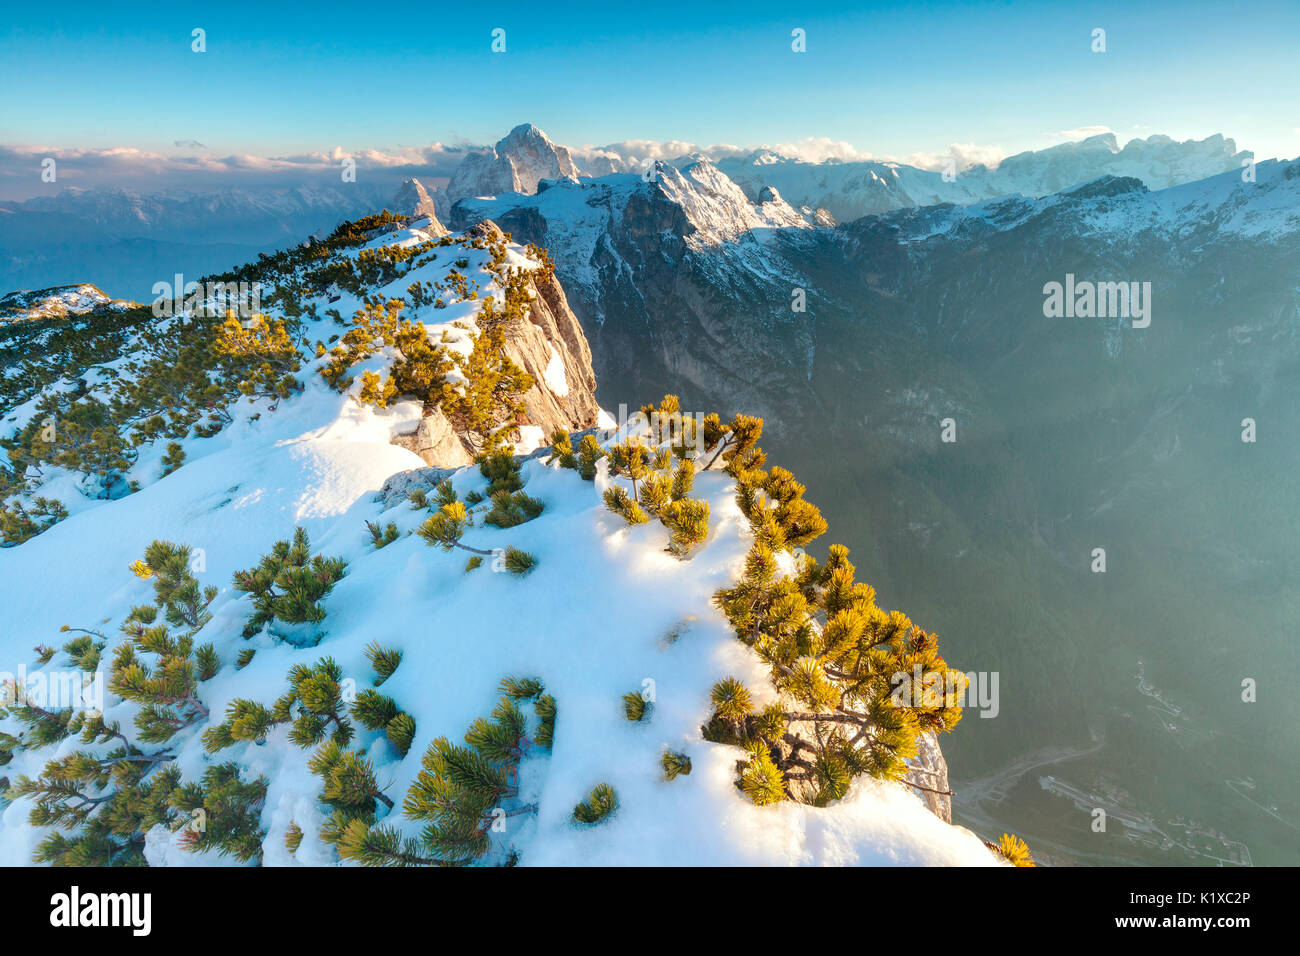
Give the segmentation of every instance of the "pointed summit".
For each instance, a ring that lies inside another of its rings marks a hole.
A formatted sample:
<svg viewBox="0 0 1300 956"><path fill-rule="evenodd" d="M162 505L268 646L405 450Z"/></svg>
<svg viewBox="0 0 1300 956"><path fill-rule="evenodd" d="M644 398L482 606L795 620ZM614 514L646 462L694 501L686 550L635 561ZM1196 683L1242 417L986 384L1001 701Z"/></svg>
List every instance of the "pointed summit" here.
<svg viewBox="0 0 1300 956"><path fill-rule="evenodd" d="M392 207L393 212L416 219L427 218L431 221L428 230L437 235L446 235L447 231L438 218L434 201L418 179L413 178L404 181L398 190L393 200Z"/></svg>
<svg viewBox="0 0 1300 956"><path fill-rule="evenodd" d="M542 179L567 179L576 181L580 175L567 147L555 144L539 129L531 124L520 124L495 145L498 156L505 156L510 159L521 187L518 191L531 194L536 192L538 182Z"/></svg>
<svg viewBox="0 0 1300 956"><path fill-rule="evenodd" d="M448 204L468 196L493 196L508 193L536 194L541 180L576 180L582 175L574 163L569 149L552 142L543 131L531 124L521 124L513 129L491 149L468 154L450 179L446 192Z"/></svg>

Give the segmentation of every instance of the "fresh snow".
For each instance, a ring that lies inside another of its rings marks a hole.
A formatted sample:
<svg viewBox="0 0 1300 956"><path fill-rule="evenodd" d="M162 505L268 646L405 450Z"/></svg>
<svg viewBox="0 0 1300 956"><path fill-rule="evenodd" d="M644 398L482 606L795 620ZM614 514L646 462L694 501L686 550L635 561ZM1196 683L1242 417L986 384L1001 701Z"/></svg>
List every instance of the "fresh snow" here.
<svg viewBox="0 0 1300 956"><path fill-rule="evenodd" d="M1240 235L1267 241L1294 234L1300 227L1300 160L1285 162L1266 160L1254 166L1255 181L1244 180L1242 171L1227 172L1201 180L1159 190L1148 190L1138 187L1115 193L1074 197L1075 190L1039 198L1010 197L990 200L965 206L954 205L896 212L887 218L899 227L902 241L919 241L971 229L1008 230L1067 202L1073 222L1081 233L1105 236L1112 241L1135 238L1146 234L1173 236L1198 232Z"/></svg>
<svg viewBox="0 0 1300 956"><path fill-rule="evenodd" d="M718 160L718 166L752 197L765 186L775 187L795 205L823 208L841 222L898 209L948 203L966 205L1008 195L1045 196L1108 175L1139 178L1149 189L1160 190L1236 170L1254 157L1250 151L1237 151L1234 141L1217 134L1200 141L1177 142L1160 134L1131 140L1121 149L1113 133L1103 133L1083 140L1009 156L994 167L975 165L946 177L941 171L886 161L868 161L812 163L766 151Z"/></svg>
<svg viewBox="0 0 1300 956"><path fill-rule="evenodd" d="M552 343L550 347L550 358L543 374L544 381L548 389L557 396L561 397L568 396L569 388L562 358Z"/></svg>
<svg viewBox="0 0 1300 956"><path fill-rule="evenodd" d="M517 547L535 555L539 565L524 577L492 571L491 561L467 573L464 552L443 553L412 533L426 515L403 502L385 511L375 495L389 476L425 463L389 440L419 417L415 402L377 410L332 391L317 372L321 358L303 368L304 392L277 404L241 402L235 423L212 439L187 439L185 466L117 501L76 503L75 489L60 487L72 516L18 547L0 550L6 617L0 625L0 669L34 673L36 644L61 645L60 626L95 628L109 636L105 667L130 607L152 600L152 586L127 570L156 537L201 548L200 583L221 587L199 641L214 643L224 667L199 690L215 721L236 696L271 703L285 688L289 667L331 655L361 690L373 676L362 650L371 641L403 650L403 663L381 689L418 722L415 743L402 759L381 733L358 730L353 746L369 755L396 809L383 821L414 837L422 826L401 816L402 801L434 736L460 741L472 720L493 710L503 676L539 676L559 705L554 748L528 754L521 766L521 801L539 803L537 816L511 817L489 860L514 847L522 864L996 864L974 833L943 823L903 786L859 779L846 799L825 810L793 804L756 808L733 786L740 749L702 741L712 683L728 675L740 677L763 703L766 671L709 602L715 590L736 581L752 538L725 473L701 473L693 493L712 505L711 535L688 562L666 554L667 533L657 522L631 528L603 506L604 464L594 483L535 457L524 464L526 491L546 504L541 517L508 530L475 524L464 539L478 549ZM209 757L201 748L202 725L183 730L169 745L186 780L197 779L207 765L230 760L270 781L262 819L267 865L327 865L338 861L318 835L324 815L306 752L291 744L282 725L261 746L243 742ZM230 586L234 571L251 567L298 524L308 529L314 552L346 557L348 572L325 601L324 637L315 648L297 649L266 636L240 638L251 600ZM0 812L0 865L26 865L42 834L27 822L30 800L19 799ZM569 820L573 807L600 781L616 787L620 809L597 827L578 827ZM230 859L182 851L176 836L160 828L150 833L146 855L154 865L229 864ZM5 774L38 776L47 761L79 747L75 738L40 752L17 751ZM622 715L621 696L653 684L656 701L650 722L633 724ZM668 746L691 755L692 774L663 782L658 759ZM404 535L380 551L370 543L364 521L395 522ZM445 272L451 259L471 256L470 277L479 275L482 251L441 249L430 269ZM137 706L107 695L106 717L130 732ZM458 495L487 486L475 466L454 473ZM296 855L284 850L284 833L292 821L306 834ZM134 476L157 475L157 456L142 455ZM258 650L248 667L236 671L233 659L247 646ZM323 318L307 337L325 337L338 326ZM48 673L67 666L61 652L43 669ZM418 240L398 231L382 241ZM419 276L413 271L394 284L402 287ZM475 302L458 317L472 323ZM335 303L348 316L357 302Z"/></svg>
<svg viewBox="0 0 1300 956"><path fill-rule="evenodd" d="M13 292L0 298L0 324L68 316L91 311L101 306L112 305L117 309L127 308L127 303L113 300L93 284L78 284L33 291Z"/></svg>

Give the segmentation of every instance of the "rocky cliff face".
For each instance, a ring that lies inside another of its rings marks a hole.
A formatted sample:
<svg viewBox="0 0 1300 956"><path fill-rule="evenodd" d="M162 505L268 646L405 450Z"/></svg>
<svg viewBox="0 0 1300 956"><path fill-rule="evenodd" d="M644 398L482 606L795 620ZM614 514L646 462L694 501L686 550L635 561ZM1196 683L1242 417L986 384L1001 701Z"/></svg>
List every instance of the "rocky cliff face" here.
<svg viewBox="0 0 1300 956"><path fill-rule="evenodd" d="M447 231L438 218L434 201L426 189L418 179L405 180L394 197L390 211L415 219L427 218L430 224L423 230L437 236L446 235Z"/></svg>
<svg viewBox="0 0 1300 956"><path fill-rule="evenodd" d="M523 450L528 451L558 428L574 431L594 426L599 410L595 397L596 380L591 361L591 352L581 326L554 274L533 273L533 304L524 320L511 324L507 331L506 354L532 378L534 385L524 394L525 415L520 427ZM465 436L457 434L443 412L435 410L423 418L414 432L395 436L394 443L415 452L433 467L458 467L473 462L473 449ZM502 238L501 230L489 220L470 229L471 235L489 242Z"/></svg>
<svg viewBox="0 0 1300 956"><path fill-rule="evenodd" d="M453 207L448 222L458 230L489 217L521 242L533 242L547 248L593 346L595 366L606 408L655 400L668 392L680 395L685 407L729 415L739 411L764 416L779 430L789 418L780 413L806 404L812 337L810 312L793 309L792 291L801 287L816 295L804 265L821 258L807 251L822 232L774 193L755 205L711 163L700 161L681 170L662 164L649 179L629 174L550 184L537 195L463 199Z"/></svg>
<svg viewBox="0 0 1300 956"><path fill-rule="evenodd" d="M534 194L542 180L566 179L575 181L582 175L575 165L568 149L554 143L538 128L530 124L522 124L511 131L489 150L468 154L457 168L445 191L438 193L439 213L445 217L452 203L461 198L473 196L494 196L509 193Z"/></svg>
<svg viewBox="0 0 1300 956"><path fill-rule="evenodd" d="M455 210L465 223L487 214L518 237L548 246L591 337L603 403L636 405L671 390L690 408L751 411L767 418L763 445L774 463L791 464L883 600L941 636L953 662L998 672L1021 688L1074 687L1071 695L1007 694L998 720L973 720L943 741L955 777L971 779L1050 742L1090 746L1089 725L1129 724L1133 660L1156 661L1187 700L1217 679L1215 635L1249 620L1260 634L1283 634L1274 609L1295 596L1295 512L1287 481L1300 465L1296 404L1300 163L1259 163L1252 181L1236 170L1160 191L1114 174L1039 200L1019 197L891 212L832 229L750 229L749 237L706 243L695 197L629 176L554 185L535 196L462 201ZM1079 280L1150 283L1154 317L1146 330L1123 318L1045 318L1044 283ZM1147 776L1134 775L1131 754L1114 747L1094 758L1097 766L1145 788L1171 817L1186 810ZM1249 738L1252 761L1223 756L1242 776L1294 763L1295 743ZM1281 645L1275 638L1244 646L1233 666L1264 672ZM1124 576L1092 574L1087 556L1101 545L1130 561ZM1151 750L1190 776L1203 771L1159 742ZM1241 717L1225 708L1204 719L1210 733L1223 733ZM1270 423L1270 441L1245 442L1246 420ZM1271 721L1295 723L1295 703L1277 701ZM792 288L807 292L807 313L791 311ZM943 420L955 422L956 441L941 441ZM1014 830L1016 814L1003 807L999 823Z"/></svg>

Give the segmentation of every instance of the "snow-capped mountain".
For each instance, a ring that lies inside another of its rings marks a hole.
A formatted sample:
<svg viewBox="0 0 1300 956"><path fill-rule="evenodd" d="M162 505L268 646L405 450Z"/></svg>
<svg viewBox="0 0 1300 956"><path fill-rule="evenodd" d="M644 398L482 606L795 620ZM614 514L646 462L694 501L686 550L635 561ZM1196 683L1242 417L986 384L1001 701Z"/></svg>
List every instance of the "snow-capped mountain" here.
<svg viewBox="0 0 1300 956"><path fill-rule="evenodd" d="M699 158L687 165L657 164L652 175L628 174L550 183L538 194L461 199L450 212L450 224L458 229L489 218L519 239L553 250L558 272L593 343L598 379L609 383L611 402L655 389L664 379L661 362L671 354L678 391L704 389L712 398L725 395L729 411L745 407L783 427L776 412L786 374L805 382L812 341L807 312L793 310L792 290L812 287L805 251L818 229L811 210L795 210L773 189L764 194L764 202L753 202L709 160ZM750 375L753 367L784 370L762 390ZM744 315L744 334L732 335L731 322ZM751 348L757 354L740 359Z"/></svg>
<svg viewBox="0 0 1300 956"><path fill-rule="evenodd" d="M410 179L403 182L388 208L391 212L414 219L424 218L429 220L428 226L423 227L423 231L441 236L446 234L446 230L438 219L435 202L423 185L418 179Z"/></svg>
<svg viewBox="0 0 1300 956"><path fill-rule="evenodd" d="M142 194L122 189L64 189L52 196L0 204L0 290L27 289L85 281L96 282L114 295L144 299L153 283L178 271L197 277L226 269L314 234L327 233L339 223L395 204L391 188L363 178L356 182L282 189L229 189L205 193ZM775 192L814 223L848 222L863 215L946 202L968 204L1008 194L1041 196L1106 175L1133 176L1155 190L1237 168L1251 153L1237 152L1232 141L1216 135L1200 142L1179 143L1161 135L1130 141L1121 151L1111 133L1082 141L1010 157L993 170L976 165L947 182L942 174L897 163L805 163L767 151L715 163L755 204ZM434 219L445 223L459 198L536 193L543 182L598 178L630 171L615 152L588 149L579 165L568 148L553 142L537 127L523 123L489 149L468 153L445 189L419 186L432 201ZM686 168L702 157L684 156L663 168ZM425 196L401 197L400 205L420 206Z"/></svg>
<svg viewBox="0 0 1300 956"><path fill-rule="evenodd" d="M781 703L768 666L738 635L714 597L753 567L755 506L741 506L729 458L744 441L716 438L711 459L680 457L673 499L704 509L706 529L682 546L673 522L628 522L610 503L622 488L616 446L634 439L676 461L661 426L643 416L616 423L595 406L586 344L544 257L485 223L451 237L377 218L222 278L265 280L267 313L239 321L187 312L157 324L141 309L70 350L27 352L12 338L2 358L23 368L19 404L3 409L12 472L4 472L6 532L23 531L0 555L7 596L0 651L21 670L22 699L0 716L7 800L0 817L3 862L321 865L334 863L713 864L995 864L998 859L975 834L947 822L911 787L859 775L853 784L798 803L770 790L778 764L805 788L803 713L762 761L736 746L750 690L769 723ZM912 783L943 795L947 779L931 730L911 765ZM515 448L464 466L464 453L499 426ZM666 178L665 190L696 199L714 175L705 168ZM42 696L66 675L94 700L66 710ZM775 579L809 571L789 545L777 545ZM413 447L409 438L434 417L449 443ZM799 217L780 204L751 220L803 229ZM458 771L469 760L476 783L500 781L486 804ZM99 456L76 442L85 421L95 422ZM946 668L926 636L911 652ZM219 369L193 368L194 356L226 355ZM782 534L813 527L780 513ZM798 491L782 486L791 517Z"/></svg>
<svg viewBox="0 0 1300 956"><path fill-rule="evenodd" d="M765 185L775 187L793 203L826 210L841 222L898 209L946 203L967 204L1005 195L1045 196L1108 175L1138 178L1154 191L1241 168L1254 154L1237 150L1233 141L1217 134L1201 141L1177 142L1164 135L1132 140L1121 150L1112 132L1037 151L1030 151L1010 156L993 169L979 164L946 178L944 173L891 162L840 162L810 163L767 151L719 161L718 166L754 199Z"/></svg>
<svg viewBox="0 0 1300 956"><path fill-rule="evenodd" d="M488 150L469 153L460 163L445 190L438 193L439 212L445 217L456 200L472 196L488 196L506 193L536 193L541 180L577 180L581 174L566 147L555 144L539 129L531 124L520 124Z"/></svg>
<svg viewBox="0 0 1300 956"><path fill-rule="evenodd" d="M127 308L129 303L113 300L94 284L77 284L37 290L13 292L0 298L0 323L18 322L62 317L80 314L109 306Z"/></svg>
<svg viewBox="0 0 1300 956"><path fill-rule="evenodd" d="M872 579L902 606L920 607L977 658L1034 687L1056 679L1035 669L1034 633L1050 633L1067 680L1097 681L1096 656L1077 662L1068 649L1098 642L1092 610L1073 612L1090 551L1104 541L1143 568L1111 584L1109 607L1129 607L1130 618L1108 617L1106 648L1142 628L1134 652L1176 667L1158 633L1198 634L1228 606L1250 606L1250 584L1265 568L1290 566L1289 536L1276 522L1225 511L1225 502L1252 500L1257 486L1280 490L1299 466L1294 366L1300 299L1300 161L1235 167L1217 175L1156 190L1134 177L1106 176L1039 198L1016 196L897 210L819 229L786 210L764 222L760 204L738 205L708 167L664 173L650 183L629 175L559 184L534 195L462 200L452 212L458 228L488 216L518 237L558 250L557 270L591 339L602 403L636 407L672 385L687 406L761 409L775 460L798 462L813 494L862 549ZM949 752L957 777L970 779L1045 742L1073 739L1091 720L1120 719L1131 703L1092 683L1074 699L1047 706L1013 700L970 752L957 740ZM1132 317L1048 318L1044 287L1071 282L1149 284L1150 326L1134 329ZM1040 596L1026 620L1012 631L970 615L970 600L1020 608L1026 591ZM1293 747L1250 739L1237 748L1253 759L1221 757L1239 770L1294 762ZM1207 603L1180 590L1208 575L1236 597ZM1243 419L1271 422L1268 449L1240 441ZM1100 757L1112 774L1131 773L1121 748ZM1190 696L1215 676L1192 667L1183 687ZM1291 703L1277 702L1269 720L1300 720ZM955 421L957 442L942 443L940 422ZM1208 719L1221 734L1235 717L1218 711ZM1262 646L1243 668L1268 669ZM1152 541L1182 544L1152 555ZM1114 859L1165 859L1117 851ZM807 312L792 308L800 289ZM1108 687L1128 686L1117 671Z"/></svg>
<svg viewBox="0 0 1300 956"><path fill-rule="evenodd" d="M1255 155L1249 150L1238 151L1232 139L1216 134L1201 140L1177 141L1163 134L1131 139L1120 149L1114 133L1103 133L1078 141L1036 151L1028 151L1008 157L992 170L977 166L973 173L998 195L1022 194L1037 197L1064 190L1107 175L1138 178L1151 190L1160 190L1228 172L1239 172Z"/></svg>

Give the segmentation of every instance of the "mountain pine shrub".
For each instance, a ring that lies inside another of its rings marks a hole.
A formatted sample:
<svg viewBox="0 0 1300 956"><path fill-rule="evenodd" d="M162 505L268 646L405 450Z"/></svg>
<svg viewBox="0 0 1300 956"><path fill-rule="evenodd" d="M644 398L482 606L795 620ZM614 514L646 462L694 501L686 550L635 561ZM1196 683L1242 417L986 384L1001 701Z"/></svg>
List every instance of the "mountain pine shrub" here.
<svg viewBox="0 0 1300 956"><path fill-rule="evenodd" d="M544 509L543 503L521 491L512 492L498 491L491 496L492 507L484 519L485 523L501 528L510 528L538 517Z"/></svg>
<svg viewBox="0 0 1300 956"><path fill-rule="evenodd" d="M209 767L199 782L186 784L174 764L176 753L165 746L149 749L141 744L165 744L183 729L208 718L208 709L198 697L198 684L216 674L221 663L211 645L194 646L194 633L207 623L210 594L200 591L189 569L189 548L155 541L132 569L154 583L155 603L134 607L120 627L127 640L114 648L108 684L110 692L140 705L134 718L138 733L134 741L118 725L91 711L49 710L26 698L21 688L2 714L26 728L18 738L0 733L0 753L59 746L59 756L47 762L37 778L20 775L6 791L7 800L30 799L29 823L49 829L34 852L33 862L77 866L143 865L146 833L160 825L180 834L179 845L189 851L215 851L245 861L260 860L259 818L267 781L242 782L233 763ZM81 634L72 650L83 663L105 647L104 635L97 630L63 627ZM188 630L173 636L168 625ZM68 747L75 735L82 747Z"/></svg>
<svg viewBox="0 0 1300 956"><path fill-rule="evenodd" d="M21 544L69 516L67 510L58 500L37 496L29 507L17 498L0 502L0 547L9 547Z"/></svg>
<svg viewBox="0 0 1300 956"><path fill-rule="evenodd" d="M509 678L502 684L507 691L489 717L476 719L466 733L464 745L455 745L442 736L432 741L423 758L422 768L403 801L403 812L407 817L427 823L419 838L403 838L393 827L377 826L363 815L356 815L340 829L336 842L340 858L369 866L467 865L483 857L491 847L491 833L501 828L509 817L536 812L536 804L518 805L517 769L528 748L527 719L518 702L543 699L540 682Z"/></svg>
<svg viewBox="0 0 1300 956"><path fill-rule="evenodd" d="M209 753L215 753L240 741L263 743L269 733L276 725L289 724L289 741L304 749L318 745L327 738L340 747L348 747L356 731L344 709L342 668L331 658L327 657L310 666L301 663L293 666L288 675L289 689L269 708L251 700L237 699L228 704L225 722L207 727L202 736L204 748Z"/></svg>
<svg viewBox="0 0 1300 956"><path fill-rule="evenodd" d="M396 540L400 535L399 529L393 521L382 527L367 520L365 524L373 545L377 550L381 549Z"/></svg>
<svg viewBox="0 0 1300 956"><path fill-rule="evenodd" d="M879 610L872 587L856 581L846 547L832 545L825 567L808 555L795 556L793 575L781 571L777 556L801 548L824 532L827 525L815 507L803 499L804 487L781 467L764 472L765 456L758 444L763 420L738 414L725 428L713 415L705 419L705 438L737 483L737 504L750 522L754 540L739 583L713 596L739 638L767 664L778 701L755 714L748 691L731 677L714 686L712 718L703 730L707 739L741 745L748 751L737 784L756 803L792 798L821 807L844 796L853 778L863 774L885 779L905 781L921 734L948 731L960 718L965 676L948 667L939 653L935 636L916 627L903 613Z"/></svg>
<svg viewBox="0 0 1300 956"><path fill-rule="evenodd" d="M579 445L578 456L578 468L581 479L589 481L594 480L598 461L607 455L597 440L592 434L584 435Z"/></svg>
<svg viewBox="0 0 1300 956"><path fill-rule="evenodd" d="M637 437L610 447L608 455L610 477L627 479L632 491L613 483L603 494L606 507L632 525L643 524L656 517L669 531L669 552L680 558L687 558L692 550L708 537L710 510L709 502L686 497L694 486L695 465L689 455L696 423L694 419L681 417L677 396L667 395L658 406L647 405L640 410L651 428L653 445L646 445Z"/></svg>
<svg viewBox="0 0 1300 956"><path fill-rule="evenodd" d="M691 773L692 767L690 757L682 752L669 750L665 750L661 758L661 766L664 777L669 781L675 780L679 776L686 776Z"/></svg>
<svg viewBox="0 0 1300 956"><path fill-rule="evenodd" d="M630 722L640 722L648 720L653 709L651 704L640 691L632 691L622 696L624 715Z"/></svg>
<svg viewBox="0 0 1300 956"><path fill-rule="evenodd" d="M600 783L594 787L586 799L575 806L572 816L574 821L580 824L593 825L602 821L617 809L618 803L614 788L609 783Z"/></svg>
<svg viewBox="0 0 1300 956"><path fill-rule="evenodd" d="M363 652L377 675L373 682L374 686L379 686L393 674L401 662L403 655L400 650L382 647L376 642L370 642Z"/></svg>
<svg viewBox="0 0 1300 956"><path fill-rule="evenodd" d="M464 544L461 540L471 520L463 502L456 501L443 506L417 529L417 533L430 545L436 545L447 551L458 548L480 557L496 557L493 551L480 549ZM504 569L514 574L525 574L537 564L535 557L514 547L507 547L502 557ZM466 570L473 570L467 565Z"/></svg>
<svg viewBox="0 0 1300 956"><path fill-rule="evenodd" d="M145 753L126 743L101 755L79 750L50 761L37 779L20 775L5 795L10 801L25 797L33 800L28 821L34 826L52 828L39 843L32 857L35 863L69 866L115 866L144 864L145 834L156 825L169 823L172 815L171 795L180 782L180 772L173 766L164 766L172 759L170 753Z"/></svg>
<svg viewBox="0 0 1300 956"><path fill-rule="evenodd" d="M156 607L163 611L166 622L172 626L186 628L186 633L193 635L212 618L207 608L219 592L213 585L202 589L192 571L193 551L189 546L156 540L146 548L143 559L132 564L131 569L136 576L153 582Z"/></svg>
<svg viewBox="0 0 1300 956"><path fill-rule="evenodd" d="M574 470L578 469L579 461L572 444L571 434L563 428L556 428L553 432L551 438L551 454L546 458L547 465L557 461L561 467Z"/></svg>
<svg viewBox="0 0 1300 956"><path fill-rule="evenodd" d="M169 442L166 448L166 452L161 460L162 470L161 475L166 476L183 465L186 456L182 445L177 442Z"/></svg>
<svg viewBox="0 0 1300 956"><path fill-rule="evenodd" d="M243 863L252 861L261 862L263 832L260 827L260 817L269 781L264 776L246 784L240 779L238 764L224 763L207 768L200 782L178 786L169 797L169 805L180 812L179 820L172 825L182 833L181 846L193 852L214 851L223 856L231 856Z"/></svg>
<svg viewBox="0 0 1300 956"><path fill-rule="evenodd" d="M603 499L608 509L615 514L621 517L630 525L644 524L649 521L650 517L622 486L612 485L604 491Z"/></svg>
<svg viewBox="0 0 1300 956"><path fill-rule="evenodd" d="M262 398L278 401L289 397L304 387L295 374L301 367L301 358L293 333L285 320L274 320L262 315L255 315L243 325L231 311L217 329L215 343L216 354L233 358L239 365L238 390L251 401Z"/></svg>
<svg viewBox="0 0 1300 956"><path fill-rule="evenodd" d="M1004 833L1001 837L998 844L986 844L1014 866L1019 867L1036 867L1036 863L1033 859L1027 844L1020 837L1010 834Z"/></svg>
<svg viewBox="0 0 1300 956"><path fill-rule="evenodd" d="M521 575L526 574L536 566L537 560L533 555L510 546L506 550L504 556L505 569L512 574Z"/></svg>
<svg viewBox="0 0 1300 956"><path fill-rule="evenodd" d="M414 738L415 730L415 723L412 717L399 709L395 701L385 695L368 689L357 695L351 706L352 716L367 729L384 731L401 756L405 756Z"/></svg>
<svg viewBox="0 0 1300 956"><path fill-rule="evenodd" d="M680 557L685 556L696 546L707 538L709 531L710 506L708 502L703 500L683 499L669 502L660 513L661 522L668 528L670 535L669 551Z"/></svg>
<svg viewBox="0 0 1300 956"><path fill-rule="evenodd" d="M243 630L244 638L251 637L276 620L286 625L318 625L327 615L320 603L345 573L347 563L341 558L326 558L319 554L312 556L307 532L299 526L292 542L278 541L255 569L235 572L234 588L252 595L254 609ZM319 631L296 629L277 634L273 627L272 634L300 646L314 643L319 640Z"/></svg>
<svg viewBox="0 0 1300 956"><path fill-rule="evenodd" d="M481 455L477 458L480 474L489 481L487 492L489 497L499 493L513 493L522 489L524 483L522 478L521 465L514 457L512 449L508 447L497 447Z"/></svg>

